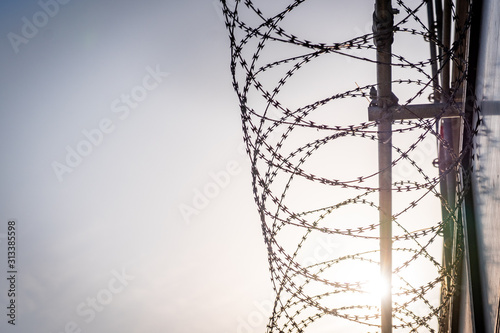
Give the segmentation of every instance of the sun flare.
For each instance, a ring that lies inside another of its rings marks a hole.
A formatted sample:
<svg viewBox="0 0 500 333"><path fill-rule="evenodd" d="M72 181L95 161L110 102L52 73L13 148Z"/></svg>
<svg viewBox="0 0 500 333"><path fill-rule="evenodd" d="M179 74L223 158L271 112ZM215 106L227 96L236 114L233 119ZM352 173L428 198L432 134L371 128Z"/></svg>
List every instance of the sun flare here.
<svg viewBox="0 0 500 333"><path fill-rule="evenodd" d="M370 300L370 303L374 303L379 302L379 303L388 296L391 289L387 280L387 279L383 278L380 273L377 273L368 280L365 285L366 298Z"/></svg>

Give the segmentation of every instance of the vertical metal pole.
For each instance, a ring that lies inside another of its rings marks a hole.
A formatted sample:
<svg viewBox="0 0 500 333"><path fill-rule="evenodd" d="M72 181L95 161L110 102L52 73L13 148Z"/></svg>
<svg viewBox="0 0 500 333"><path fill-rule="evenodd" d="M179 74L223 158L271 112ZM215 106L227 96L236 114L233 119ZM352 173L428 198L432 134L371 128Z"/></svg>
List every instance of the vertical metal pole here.
<svg viewBox="0 0 500 333"><path fill-rule="evenodd" d="M473 191L470 190L466 192L462 208L464 212L466 255L468 275L465 277L469 282L471 303L470 307L464 310L472 312L472 318L473 332L486 332L486 318L491 319L490 315L491 311L485 298L483 281L485 281L481 267L480 258L481 253L478 246L478 221L475 220ZM473 124L477 115L473 105L475 98L477 81L480 77L477 73L478 61L480 50L487 46L482 44L481 32L483 23L482 19L489 13L483 13L483 1L472 1L472 18L468 49L468 65L471 71L474 75L469 75L466 83L467 85L466 95L464 97L466 123ZM463 174L462 184L472 183L472 161L473 151L467 145L473 140L473 134L469 131L464 131L463 146L464 155L462 170L466 170ZM485 82L479 82L480 86Z"/></svg>
<svg viewBox="0 0 500 333"><path fill-rule="evenodd" d="M431 65L433 81L434 104L441 102L440 93L438 89L439 83L437 64L437 60L436 45L434 41L436 37L435 30L435 25L433 4L433 0L427 0L427 7L428 21L430 37L429 43L431 60L433 61Z"/></svg>
<svg viewBox="0 0 500 333"><path fill-rule="evenodd" d="M379 107L383 108L382 117L378 126L379 174L379 191L380 209L379 215L380 223L380 265L382 281L386 284L386 292L381 301L381 323L382 333L392 333L392 209L392 117L389 108L393 103L391 84L392 79L391 66L391 61L393 34L393 12L391 0L376 0L374 18L374 36L377 49L377 81L378 87L377 102Z"/></svg>
<svg viewBox="0 0 500 333"><path fill-rule="evenodd" d="M443 20L442 22L443 26L442 38L443 38L442 42L444 46L444 51L449 52L451 36L451 0L444 0ZM445 101L449 98L450 88L450 59L447 55L443 60L443 68L441 72L442 79L441 83L443 91L443 100Z"/></svg>
<svg viewBox="0 0 500 333"><path fill-rule="evenodd" d="M385 283L385 293L381 299L381 307L382 333L387 333L392 332L392 243L392 193L391 189L392 181L392 175L391 168L392 156L391 119L382 119L378 127L379 135L379 168L380 172L379 177L380 194L379 192L380 208L379 216L380 222L380 265L382 281Z"/></svg>
<svg viewBox="0 0 500 333"><path fill-rule="evenodd" d="M448 204L450 212L446 214L446 221L444 231L444 267L449 271L452 260L453 228L453 220L452 218L455 212L456 175L454 170L448 173L444 182L441 186L445 198ZM459 130L455 127L459 126L456 120L444 118L442 122L444 140L448 143L449 148L444 151L441 167L444 171L448 170L452 164L452 157L451 152L456 148L454 143L455 139L454 132ZM443 14L443 43L445 51L449 51L451 35L451 0L445 0ZM442 103L450 103L450 56L445 56L443 60L442 81L441 83L443 91L442 97ZM447 286L450 282L450 277L448 275L447 282Z"/></svg>

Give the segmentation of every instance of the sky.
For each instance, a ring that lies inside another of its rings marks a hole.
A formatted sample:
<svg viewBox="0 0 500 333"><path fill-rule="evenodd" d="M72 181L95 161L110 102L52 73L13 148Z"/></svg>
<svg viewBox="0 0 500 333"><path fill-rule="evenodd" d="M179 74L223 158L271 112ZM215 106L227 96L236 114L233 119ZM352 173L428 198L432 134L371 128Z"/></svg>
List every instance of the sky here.
<svg viewBox="0 0 500 333"><path fill-rule="evenodd" d="M4 311L12 298L16 304L15 328L8 323L9 317L1 313L0 331L59 333L64 332L166 332L177 333L264 332L273 298L266 253L256 207L253 201L249 160L244 153L238 102L231 83L229 43L219 3L211 0L77 1L60 0L20 1L5 0L0 4L1 62L0 152L3 158L0 185L0 302ZM335 39L370 33L372 1L358 0L345 5L337 14L344 27L336 32ZM15 298L9 296L7 241L9 221L15 221ZM287 23L292 30L305 27L298 18ZM367 83L373 81L374 73L355 73ZM316 11L327 1L311 1ZM277 1L275 5L285 7L288 1ZM319 26L317 30L324 32L328 28ZM355 10L359 15L345 16Z"/></svg>

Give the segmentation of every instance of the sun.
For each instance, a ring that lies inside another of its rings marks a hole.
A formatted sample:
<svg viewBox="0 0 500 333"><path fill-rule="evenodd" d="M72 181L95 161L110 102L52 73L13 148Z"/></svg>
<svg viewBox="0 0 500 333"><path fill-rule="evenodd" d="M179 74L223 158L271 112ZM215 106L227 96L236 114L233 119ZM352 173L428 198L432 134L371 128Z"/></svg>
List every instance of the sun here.
<svg viewBox="0 0 500 333"><path fill-rule="evenodd" d="M363 304L374 306L380 306L381 302L389 296L391 292L390 280L382 277L378 263L354 262L349 265L349 280L356 281L359 287L359 298Z"/></svg>
<svg viewBox="0 0 500 333"><path fill-rule="evenodd" d="M380 303L390 295L391 288L389 284L388 279L383 278L379 272L376 272L364 285L364 290L366 293L366 298L370 300L370 303L376 303L376 302Z"/></svg>

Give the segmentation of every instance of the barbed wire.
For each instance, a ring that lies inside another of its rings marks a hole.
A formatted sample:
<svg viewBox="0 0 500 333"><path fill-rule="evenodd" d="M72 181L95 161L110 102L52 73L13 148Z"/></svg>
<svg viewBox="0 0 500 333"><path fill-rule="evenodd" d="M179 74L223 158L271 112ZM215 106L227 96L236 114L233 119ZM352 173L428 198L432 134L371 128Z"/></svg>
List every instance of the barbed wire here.
<svg viewBox="0 0 500 333"><path fill-rule="evenodd" d="M372 33L337 42L328 43L311 41L284 28L286 19L312 2L295 0L280 11L270 14L259 1L221 1L230 41L233 87L239 99L244 143L251 162L253 193L260 215L262 231L267 250L271 280L276 296L272 313L267 326L267 332L315 332L327 327L363 331L380 329L380 296L371 295L380 285L372 285L379 271L378 175L383 170L370 170L375 165L371 152L378 142L377 120L353 122L353 118L367 117L366 99L372 98L376 83L340 90L347 81L357 81L354 77L339 77L335 80L321 72L331 73L326 63L340 70L368 64L374 73L376 62ZM434 35L421 16L427 0L415 4L399 0L396 5L406 14L393 27L395 38L413 38L426 48L431 41L441 51L435 59L412 60L405 54L393 51L391 66L404 72L405 77L393 79L393 92L410 95L399 108L412 112L407 106L435 94L444 96L441 112L433 118L419 118L393 121L393 154L392 169L404 168L411 171L411 178L394 172L393 193L394 203L393 223L395 230L393 237L393 330L404 332L436 332L445 327L451 301L458 288L461 259L464 251L462 226L459 216L459 208L470 185L461 183L457 174L472 172L462 168L462 160L472 148L473 142L464 142L462 150L456 151L437 129L446 109L456 108L462 121L461 129L475 135L479 124L469 124L462 111L462 91L467 78L467 62L460 49L464 45L471 22L470 6L463 25L458 24L456 9L452 7L457 39L448 48ZM450 264L443 263L443 232L451 226L455 231L454 257ZM445 67L454 65L459 71L449 93L441 86L432 86ZM459 184L454 202L440 193L439 186L448 175L454 176ZM329 237L331 243L339 244L335 250L327 249L332 258L317 257L318 237ZM430 162L438 156L438 151L450 155L451 161L439 170ZM433 141L435 148L421 160L419 148ZM302 73L317 72L321 74L309 77ZM432 73L431 66L437 65L438 73ZM331 83L333 89L323 89ZM365 81L366 74L358 80Z"/></svg>

